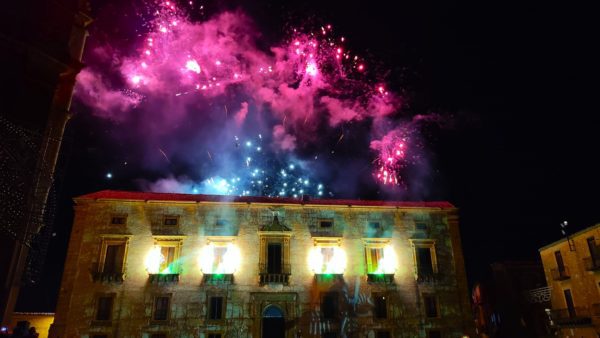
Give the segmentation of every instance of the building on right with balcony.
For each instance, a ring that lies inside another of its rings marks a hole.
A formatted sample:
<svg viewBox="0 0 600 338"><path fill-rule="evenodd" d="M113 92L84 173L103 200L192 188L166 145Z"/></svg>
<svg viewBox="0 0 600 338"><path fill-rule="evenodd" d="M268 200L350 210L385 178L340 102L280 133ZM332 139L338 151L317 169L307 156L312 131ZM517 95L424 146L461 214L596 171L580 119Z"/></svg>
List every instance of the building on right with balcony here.
<svg viewBox="0 0 600 338"><path fill-rule="evenodd" d="M547 282L551 290L551 298L552 310L547 310L551 328L556 331L559 336L568 337L600 337L600 224L596 224L543 247L539 249Z"/></svg>

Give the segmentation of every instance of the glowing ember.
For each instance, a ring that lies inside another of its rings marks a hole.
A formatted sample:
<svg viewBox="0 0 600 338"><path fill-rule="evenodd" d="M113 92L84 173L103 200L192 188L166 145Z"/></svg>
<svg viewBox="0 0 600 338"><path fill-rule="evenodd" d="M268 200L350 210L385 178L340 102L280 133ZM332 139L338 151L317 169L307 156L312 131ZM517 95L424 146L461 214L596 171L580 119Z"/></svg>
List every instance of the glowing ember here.
<svg viewBox="0 0 600 338"><path fill-rule="evenodd" d="M201 69L197 61L193 60L188 60L186 63L186 68L189 70L199 74L201 71Z"/></svg>
<svg viewBox="0 0 600 338"><path fill-rule="evenodd" d="M307 74L314 77L315 76L317 75L318 71L316 64L313 62L311 62L307 64L306 71Z"/></svg>

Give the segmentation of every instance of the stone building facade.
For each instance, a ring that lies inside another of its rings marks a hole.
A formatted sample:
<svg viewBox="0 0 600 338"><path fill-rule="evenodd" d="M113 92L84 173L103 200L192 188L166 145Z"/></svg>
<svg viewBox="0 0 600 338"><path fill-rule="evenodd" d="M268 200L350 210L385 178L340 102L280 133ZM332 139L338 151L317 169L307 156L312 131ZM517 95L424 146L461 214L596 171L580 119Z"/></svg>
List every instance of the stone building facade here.
<svg viewBox="0 0 600 338"><path fill-rule="evenodd" d="M112 191L102 191L75 198L75 216L54 323L49 337L203 337L210 338L233 337L462 337L470 332L472 324L458 224L457 209L448 202L390 202L355 200L298 199L171 194Z"/></svg>
<svg viewBox="0 0 600 338"><path fill-rule="evenodd" d="M550 295L552 307L550 314L550 327L561 337L600 337L600 223L582 230L558 241L545 246L539 250L543 265L547 282L550 289Z"/></svg>

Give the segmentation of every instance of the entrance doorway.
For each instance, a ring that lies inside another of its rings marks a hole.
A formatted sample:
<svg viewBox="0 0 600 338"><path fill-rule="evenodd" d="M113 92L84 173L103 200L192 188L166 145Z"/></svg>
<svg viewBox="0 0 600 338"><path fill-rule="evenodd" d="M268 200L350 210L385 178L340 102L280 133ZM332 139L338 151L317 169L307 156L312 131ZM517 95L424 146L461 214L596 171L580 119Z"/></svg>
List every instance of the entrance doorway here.
<svg viewBox="0 0 600 338"><path fill-rule="evenodd" d="M262 338L285 338L285 320L283 312L279 307L273 305L269 305L264 309L262 317Z"/></svg>

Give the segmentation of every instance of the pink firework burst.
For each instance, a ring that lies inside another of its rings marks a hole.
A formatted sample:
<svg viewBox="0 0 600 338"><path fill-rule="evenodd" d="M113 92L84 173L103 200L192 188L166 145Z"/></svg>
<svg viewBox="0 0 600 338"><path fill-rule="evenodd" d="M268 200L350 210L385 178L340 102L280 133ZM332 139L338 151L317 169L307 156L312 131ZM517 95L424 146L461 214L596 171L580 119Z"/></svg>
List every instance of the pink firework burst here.
<svg viewBox="0 0 600 338"><path fill-rule="evenodd" d="M375 171L373 175L377 181L385 185L398 185L402 182L401 175L401 171L407 164L408 136L404 135L398 130L392 130L380 140L375 140L371 142L371 149L377 151L378 156L374 162L376 166Z"/></svg>

